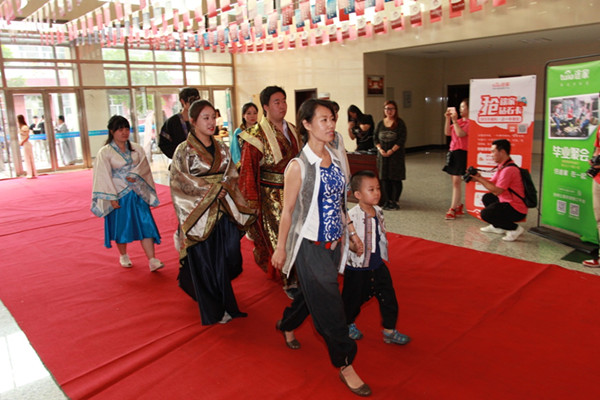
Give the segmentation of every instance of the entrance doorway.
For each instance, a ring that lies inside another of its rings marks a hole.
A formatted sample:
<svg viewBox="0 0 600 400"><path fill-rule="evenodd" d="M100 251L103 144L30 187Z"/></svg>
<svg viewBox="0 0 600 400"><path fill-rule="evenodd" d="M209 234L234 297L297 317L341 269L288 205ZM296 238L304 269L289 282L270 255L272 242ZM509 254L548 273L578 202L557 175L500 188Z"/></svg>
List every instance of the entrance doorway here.
<svg viewBox="0 0 600 400"><path fill-rule="evenodd" d="M309 99L312 99L317 98L317 90L316 88L314 89L295 90L295 114L293 115L297 115L299 109L303 102Z"/></svg>
<svg viewBox="0 0 600 400"><path fill-rule="evenodd" d="M5 114L12 116L4 125L11 131L17 132L16 115L23 115L26 122L30 128L30 138L33 148L35 166L38 172L54 171L81 167L84 159L83 147L81 141L79 112L77 92L73 91L40 91L32 92L21 91L7 93L7 108L12 108L11 112ZM18 176L24 173L23 163L24 159L23 149L14 145L6 147L3 155L10 157L9 168L9 176ZM7 142L17 138L7 135Z"/></svg>

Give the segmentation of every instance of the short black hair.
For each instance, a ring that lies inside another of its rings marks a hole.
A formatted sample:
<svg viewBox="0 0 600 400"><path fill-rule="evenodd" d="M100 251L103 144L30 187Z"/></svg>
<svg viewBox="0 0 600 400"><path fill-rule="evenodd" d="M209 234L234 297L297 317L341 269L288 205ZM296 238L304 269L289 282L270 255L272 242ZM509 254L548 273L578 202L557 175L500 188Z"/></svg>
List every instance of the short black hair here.
<svg viewBox="0 0 600 400"><path fill-rule="evenodd" d="M359 191L361 187L363 179L366 178L374 178L378 179L378 177L373 171L369 170L361 170L352 175L351 180L351 188L352 192Z"/></svg>
<svg viewBox="0 0 600 400"><path fill-rule="evenodd" d="M282 93L286 99L287 97L286 93L284 89L278 86L268 86L262 90L259 97L260 97L261 106L262 106L264 113L264 106L268 104L270 100L271 96L277 93Z"/></svg>
<svg viewBox="0 0 600 400"><path fill-rule="evenodd" d="M179 94L179 100L186 102L186 103L191 101L192 102L201 98L198 90L196 88L190 87L186 87L181 90Z"/></svg>
<svg viewBox="0 0 600 400"><path fill-rule="evenodd" d="M511 143L506 139L497 139L492 142L492 145L495 145L497 150L499 151L501 150L505 150L506 154L510 156L511 147Z"/></svg>
<svg viewBox="0 0 600 400"><path fill-rule="evenodd" d="M335 118L335 112L331 101L322 99L316 99L312 98L304 101L301 105L297 113L298 129L299 132L302 137L304 143L308 143L308 132L304 126L303 121L305 120L310 123L314 118L317 107L321 106L327 108Z"/></svg>

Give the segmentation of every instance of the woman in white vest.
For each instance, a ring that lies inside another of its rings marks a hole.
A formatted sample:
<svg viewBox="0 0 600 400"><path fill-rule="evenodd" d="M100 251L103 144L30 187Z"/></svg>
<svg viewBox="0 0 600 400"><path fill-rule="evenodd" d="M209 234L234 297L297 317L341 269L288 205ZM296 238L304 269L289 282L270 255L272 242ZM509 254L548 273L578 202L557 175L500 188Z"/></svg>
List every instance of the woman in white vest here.
<svg viewBox="0 0 600 400"><path fill-rule="evenodd" d="M371 390L358 375L352 366L357 350L356 342L349 338L342 299L338 286L337 273L343 270L350 236L351 247L362 254L362 245L352 225L347 225L345 198L349 172L345 151L341 138L335 131L335 114L332 103L328 100L310 99L303 103L298 113L299 128L306 144L298 157L289 162L284 175L284 199L276 249L272 257L272 266L289 275L292 266L296 269L300 288L291 305L284 310L282 318L275 327L282 332L287 346L292 349L299 349L300 345L293 333L308 315L312 315L315 328L325 341L332 364L339 369L339 378L354 393L361 396L371 395Z"/></svg>

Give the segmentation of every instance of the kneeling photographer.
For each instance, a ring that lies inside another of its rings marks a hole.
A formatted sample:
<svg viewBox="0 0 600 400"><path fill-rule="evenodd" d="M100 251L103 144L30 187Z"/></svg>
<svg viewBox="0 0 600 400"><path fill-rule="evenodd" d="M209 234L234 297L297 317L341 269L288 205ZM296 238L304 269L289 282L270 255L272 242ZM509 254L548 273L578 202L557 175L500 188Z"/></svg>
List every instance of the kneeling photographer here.
<svg viewBox="0 0 600 400"><path fill-rule="evenodd" d="M526 217L528 209L523 199L525 192L519 168L514 163L510 157L511 143L505 139L499 139L492 142L491 154L494 161L497 165L495 174L489 180L483 177L476 168L470 167L465 176L465 181L472 180L483 185L490 192L483 196L482 201L485 207L481 212L481 218L491 225L479 229L483 232L504 234L503 241L514 241L524 232L524 228L515 223Z"/></svg>

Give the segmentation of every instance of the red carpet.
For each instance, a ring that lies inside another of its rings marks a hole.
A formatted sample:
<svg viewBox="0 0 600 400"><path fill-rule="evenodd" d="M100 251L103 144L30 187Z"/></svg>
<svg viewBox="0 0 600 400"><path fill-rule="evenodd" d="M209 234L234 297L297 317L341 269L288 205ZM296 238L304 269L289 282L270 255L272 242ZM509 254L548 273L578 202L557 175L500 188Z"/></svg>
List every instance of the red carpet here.
<svg viewBox="0 0 600 400"><path fill-rule="evenodd" d="M138 242L130 246L134 269L120 268L116 249L103 248L103 222L89 212L92 171L41 176L38 180L17 179L0 182L0 235L1 241L0 296L62 388L72 399L328 399L355 398L339 381L336 370L330 365L324 345L309 320L296 332L303 349L295 352L286 348L274 325L288 301L283 292L252 263L250 243L244 240L245 272L234 283L240 308L250 316L224 325L201 327L196 305L176 286L177 258L171 239L176 223L167 187L157 187L162 204L153 212L164 241L157 248L157 254L167 265L161 272L150 273ZM382 343L377 303L371 301L356 322L366 335L359 343L356 369L372 388L376 399L591 399L600 397L600 386L596 368L600 359L599 333L600 279L595 276L404 236L390 235L391 269L400 306L398 329L414 338L405 348Z"/></svg>

